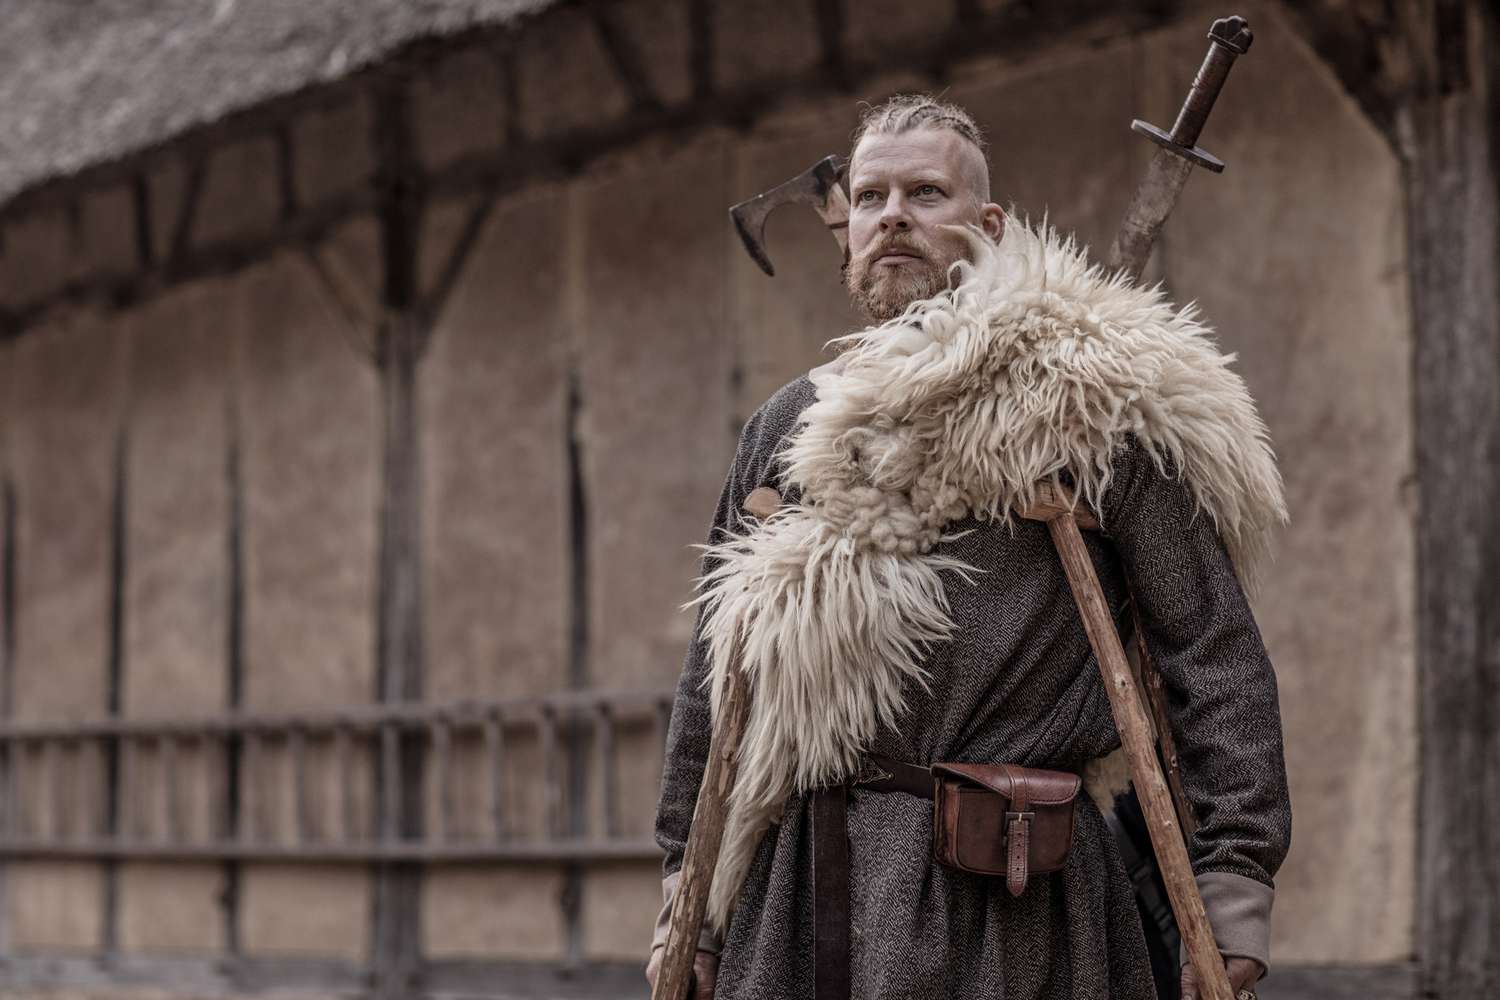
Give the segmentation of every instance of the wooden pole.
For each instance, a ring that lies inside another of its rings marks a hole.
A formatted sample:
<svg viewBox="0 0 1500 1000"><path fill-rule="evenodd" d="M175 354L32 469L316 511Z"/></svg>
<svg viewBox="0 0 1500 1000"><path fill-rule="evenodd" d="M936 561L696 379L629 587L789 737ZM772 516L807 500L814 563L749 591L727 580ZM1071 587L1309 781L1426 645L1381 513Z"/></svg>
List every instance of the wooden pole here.
<svg viewBox="0 0 1500 1000"><path fill-rule="evenodd" d="M739 643L736 639L733 660L711 738L709 757L695 808L680 879L673 900L670 930L651 1000L686 1000L693 985L693 968L699 934L703 923L713 874L719 857L728 809L728 798L737 777L737 753L748 717L750 702L747 684L739 665Z"/></svg>
<svg viewBox="0 0 1500 1000"><path fill-rule="evenodd" d="M1065 507L1054 507L1045 519L1083 619L1088 639L1097 659L1130 770L1185 948L1198 974L1199 989L1204 1000L1235 1000L1195 882L1184 837L1168 787L1156 757L1150 726L1133 675L1074 514Z"/></svg>
<svg viewBox="0 0 1500 1000"><path fill-rule="evenodd" d="M693 987L693 969L698 937L706 912L708 896L721 847L728 810L729 795L737 778L738 752L748 718L750 703L748 684L741 668L741 637L737 634L732 645L725 686L714 722L708 758L696 802L679 881L673 900L668 939L652 994L652 1000L687 1000ZM743 508L753 516L764 518L780 506L781 497L771 488L761 487L751 492Z"/></svg>

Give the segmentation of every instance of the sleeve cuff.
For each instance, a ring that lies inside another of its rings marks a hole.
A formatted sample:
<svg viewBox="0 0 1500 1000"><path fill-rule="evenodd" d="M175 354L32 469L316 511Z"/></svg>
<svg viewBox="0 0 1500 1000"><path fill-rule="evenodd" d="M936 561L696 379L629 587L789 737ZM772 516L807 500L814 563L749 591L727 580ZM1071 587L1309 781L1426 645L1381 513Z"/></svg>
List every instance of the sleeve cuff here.
<svg viewBox="0 0 1500 1000"><path fill-rule="evenodd" d="M681 874L680 870L665 877L662 884L663 905L657 919L652 941L652 950L665 947L670 926L672 906L676 890ZM697 948L702 951L706 951L718 954L722 948L722 940L715 934L706 920L700 931Z"/></svg>
<svg viewBox="0 0 1500 1000"><path fill-rule="evenodd" d="M1269 940L1270 916L1274 895L1273 888L1251 878L1227 872L1204 872L1195 878L1218 949L1222 955L1250 958L1260 963L1263 977L1269 969ZM1182 948L1181 964L1188 964L1187 948Z"/></svg>

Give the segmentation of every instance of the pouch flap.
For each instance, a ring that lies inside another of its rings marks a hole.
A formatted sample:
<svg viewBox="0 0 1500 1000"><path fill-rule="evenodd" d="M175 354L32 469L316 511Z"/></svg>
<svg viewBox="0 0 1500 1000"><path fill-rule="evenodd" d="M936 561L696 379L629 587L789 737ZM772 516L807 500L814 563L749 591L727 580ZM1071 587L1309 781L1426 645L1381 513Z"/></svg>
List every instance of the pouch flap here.
<svg viewBox="0 0 1500 1000"><path fill-rule="evenodd" d="M938 777L949 776L969 781L998 793L1008 799L1020 798L1029 805L1054 805L1069 802L1076 796L1081 786L1081 777L1073 773L1020 767L1010 764L941 762L932 764L932 773ZM1023 783L1017 788L1018 779Z"/></svg>

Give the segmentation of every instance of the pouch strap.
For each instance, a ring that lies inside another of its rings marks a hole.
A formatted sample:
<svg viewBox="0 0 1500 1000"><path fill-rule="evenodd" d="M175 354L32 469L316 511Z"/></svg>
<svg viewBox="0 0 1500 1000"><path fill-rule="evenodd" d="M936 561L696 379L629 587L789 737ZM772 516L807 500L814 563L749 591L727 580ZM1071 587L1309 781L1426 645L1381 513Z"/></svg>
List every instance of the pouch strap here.
<svg viewBox="0 0 1500 1000"><path fill-rule="evenodd" d="M1007 766L1006 770L1011 778L1012 787L1010 807L1006 814L1007 862L1007 888L1012 896L1020 896L1025 890L1028 880L1028 856L1030 828L1034 813L1029 810L1029 783L1023 770Z"/></svg>
<svg viewBox="0 0 1500 1000"><path fill-rule="evenodd" d="M1006 815L1007 821L1007 887L1012 896L1020 896L1024 891L1028 882L1028 857L1030 828L1034 813L1028 811L1024 812L1008 811Z"/></svg>

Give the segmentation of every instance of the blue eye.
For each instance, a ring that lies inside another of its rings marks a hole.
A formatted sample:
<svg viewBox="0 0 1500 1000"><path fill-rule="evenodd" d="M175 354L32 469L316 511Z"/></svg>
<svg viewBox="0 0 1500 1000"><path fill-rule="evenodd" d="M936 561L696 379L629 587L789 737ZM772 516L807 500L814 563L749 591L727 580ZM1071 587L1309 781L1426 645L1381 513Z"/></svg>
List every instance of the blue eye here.
<svg viewBox="0 0 1500 1000"><path fill-rule="evenodd" d="M856 199L860 202L866 202L873 199L872 198L877 193L870 189L859 192Z"/></svg>
<svg viewBox="0 0 1500 1000"><path fill-rule="evenodd" d="M923 196L930 194L935 194L939 193L939 189L934 184L923 184L917 189L917 194Z"/></svg>

